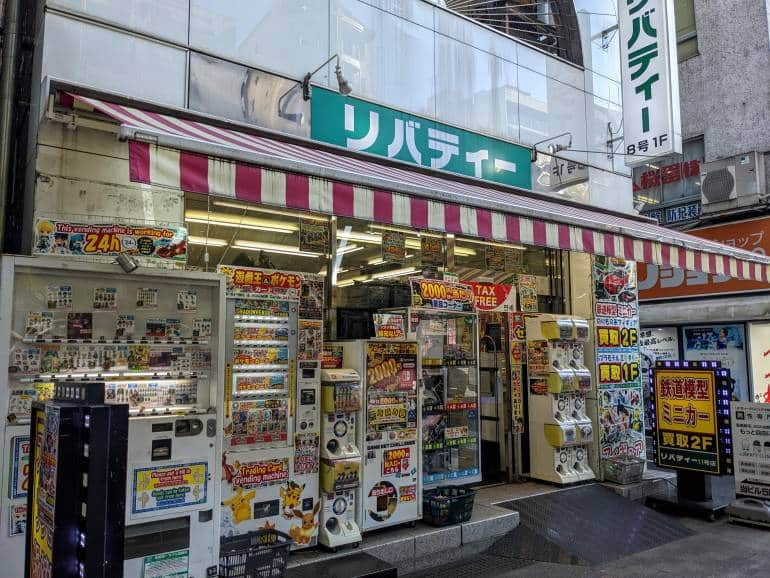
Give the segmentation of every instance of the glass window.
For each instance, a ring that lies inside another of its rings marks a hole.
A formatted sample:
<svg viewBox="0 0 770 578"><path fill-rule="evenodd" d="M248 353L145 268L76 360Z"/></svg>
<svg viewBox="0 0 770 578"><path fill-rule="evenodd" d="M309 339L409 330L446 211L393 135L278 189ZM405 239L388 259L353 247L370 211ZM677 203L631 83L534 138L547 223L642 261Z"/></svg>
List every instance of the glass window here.
<svg viewBox="0 0 770 578"><path fill-rule="evenodd" d="M683 143L683 154L663 157L653 162L633 168L633 186L635 203L642 206L642 211L653 211L658 206L663 206L687 199L700 200L700 168L704 160L704 145L703 136Z"/></svg>
<svg viewBox="0 0 770 578"><path fill-rule="evenodd" d="M692 57L698 55L697 35L694 4L694 0L676 0L675 5L675 15L678 50L678 60L682 61Z"/></svg>

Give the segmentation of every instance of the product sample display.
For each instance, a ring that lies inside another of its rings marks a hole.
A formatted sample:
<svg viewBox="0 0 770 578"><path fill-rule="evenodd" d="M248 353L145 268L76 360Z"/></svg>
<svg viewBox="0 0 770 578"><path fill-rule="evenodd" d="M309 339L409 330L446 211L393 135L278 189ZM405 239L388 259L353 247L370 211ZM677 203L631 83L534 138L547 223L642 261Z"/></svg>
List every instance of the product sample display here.
<svg viewBox="0 0 770 578"><path fill-rule="evenodd" d="M529 416L531 477L563 484L593 479L594 474L588 463L588 450L594 439L592 423L586 412L585 397L591 390L591 374L584 364L584 345L590 335L588 323L582 319L564 316L540 314L526 317L529 394Z"/></svg>
<svg viewBox="0 0 770 578"><path fill-rule="evenodd" d="M321 503L319 499L320 447L320 356L322 333L322 307L309 306L323 300L323 280L315 276L282 271L222 266L218 269L226 280L227 311L226 356L228 362L225 381L222 468L222 514L221 535L229 537L261 529L274 528L292 537L295 549L317 544ZM349 472L339 472L339 480L355 477ZM335 484L338 477L331 471L327 477ZM304 290L307 283L313 290Z"/></svg>
<svg viewBox="0 0 770 578"><path fill-rule="evenodd" d="M417 390L418 344L413 341L358 340L330 344L332 348L341 348L343 352L342 366L355 370L362 378L362 406L357 418L358 445L363 458L357 518L362 532L394 525L417 521L421 514L421 482L419 468L418 430L420 423L417 402ZM338 474L342 480L350 470L339 469Z"/></svg>

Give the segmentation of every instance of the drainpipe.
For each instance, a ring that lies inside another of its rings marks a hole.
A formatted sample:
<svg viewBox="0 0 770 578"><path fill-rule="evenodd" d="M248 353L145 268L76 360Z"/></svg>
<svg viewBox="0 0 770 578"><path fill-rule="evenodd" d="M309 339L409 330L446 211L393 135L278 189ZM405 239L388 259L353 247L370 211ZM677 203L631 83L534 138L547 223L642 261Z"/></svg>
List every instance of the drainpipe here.
<svg viewBox="0 0 770 578"><path fill-rule="evenodd" d="M20 0L7 0L6 5L2 61L2 75L0 79L0 252L4 244L6 213L6 207L10 177L11 144L13 123L13 101L15 92L18 27Z"/></svg>

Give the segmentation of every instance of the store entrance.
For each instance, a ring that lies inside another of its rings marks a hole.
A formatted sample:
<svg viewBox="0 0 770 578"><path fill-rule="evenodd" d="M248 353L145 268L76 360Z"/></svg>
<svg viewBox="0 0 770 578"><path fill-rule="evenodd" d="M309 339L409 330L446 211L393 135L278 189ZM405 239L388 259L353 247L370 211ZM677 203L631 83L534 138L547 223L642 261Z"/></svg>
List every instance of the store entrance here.
<svg viewBox="0 0 770 578"><path fill-rule="evenodd" d="M497 483L506 481L510 463L507 439L507 426L510 422L510 416L506 413L507 377L506 339L504 334L505 314L486 313L480 315L479 371L480 389L480 402L479 406L481 429L482 478L484 483Z"/></svg>

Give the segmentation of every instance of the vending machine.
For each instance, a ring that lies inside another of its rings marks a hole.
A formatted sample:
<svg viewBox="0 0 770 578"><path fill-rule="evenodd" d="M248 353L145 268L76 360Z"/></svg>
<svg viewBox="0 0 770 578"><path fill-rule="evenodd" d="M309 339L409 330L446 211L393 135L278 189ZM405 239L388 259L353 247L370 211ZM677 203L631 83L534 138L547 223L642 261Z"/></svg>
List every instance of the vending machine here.
<svg viewBox="0 0 770 578"><path fill-rule="evenodd" d="M436 280L410 279L413 307L392 311L405 317L408 337L419 342L419 367L421 401L422 457L422 484L424 488L446 485L472 484L481 480L480 457L479 381L478 350L478 314L474 311L474 289L467 284Z"/></svg>
<svg viewBox="0 0 770 578"><path fill-rule="evenodd" d="M321 511L319 543L333 550L344 545L358 546L361 541L360 522L357 518L358 510L361 463L361 454L358 448L359 415L361 407L361 378L356 370L344 369L322 369L321 492Z"/></svg>
<svg viewBox="0 0 770 578"><path fill-rule="evenodd" d="M322 343L323 279L316 276L283 271L223 266L218 271L225 277L227 303L226 356L228 360L223 391L224 419L222 463L222 536L227 537L261 529L275 528L291 536L297 549L317 544L319 523L320 413L320 363Z"/></svg>
<svg viewBox="0 0 770 578"><path fill-rule="evenodd" d="M342 365L357 372L361 376L363 391L361 409L358 415L358 445L363 456L363 467L358 504L358 518L362 532L405 523L415 523L421 516L422 491L420 465L420 419L417 390L418 346L415 341L358 340L334 342L331 346L342 349Z"/></svg>
<svg viewBox="0 0 770 578"><path fill-rule="evenodd" d="M80 577L121 578L124 574L123 562L127 441L128 437L128 408L126 404L106 405L104 383L83 383L59 382L55 384L52 402L33 402L30 429L30 452L32 485L27 504L31 522L26 540L25 575L31 578Z"/></svg>
<svg viewBox="0 0 770 578"><path fill-rule="evenodd" d="M2 261L0 333L7 371L2 373L0 408L5 416L5 440L23 441L33 402L51 399L54 381L77 383L99 381L104 383L106 403L128 404L129 416L125 521L125 575L149 574L163 560L175 560L171 567L199 577L217 567L219 550L220 406L217 395L224 372L223 359L224 283L219 274L141 267L127 273L116 264L76 262L56 257L4 257ZM24 501L29 480L23 480L28 455L23 454L24 443L15 444L2 471L19 482L12 493L3 495L4 511L20 511L18 520L3 516L0 525L0 556L8 563L9 575L21 575L22 554Z"/></svg>

